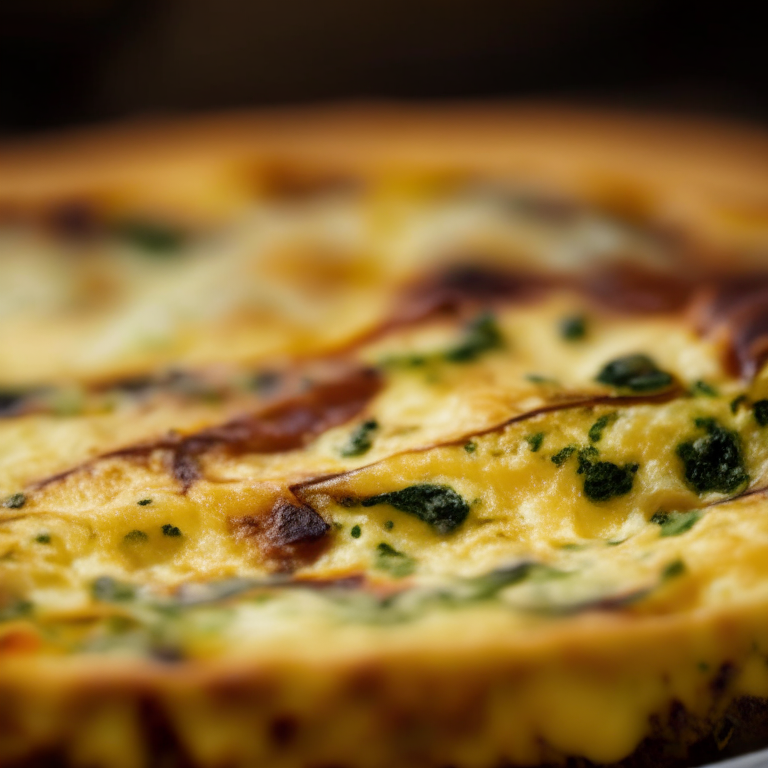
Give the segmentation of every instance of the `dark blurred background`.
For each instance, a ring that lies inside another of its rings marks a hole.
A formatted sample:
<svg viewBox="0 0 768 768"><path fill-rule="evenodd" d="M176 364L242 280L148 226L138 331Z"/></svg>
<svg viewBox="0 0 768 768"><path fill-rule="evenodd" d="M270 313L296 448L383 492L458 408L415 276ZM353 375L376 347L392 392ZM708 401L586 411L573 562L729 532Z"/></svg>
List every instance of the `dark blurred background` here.
<svg viewBox="0 0 768 768"><path fill-rule="evenodd" d="M730 116L768 124L768 42L759 2L714 3L666 0L276 0L0 0L0 134L14 135L140 115L179 113L249 106L375 98L426 99L520 98L563 100L591 104Z"/></svg>

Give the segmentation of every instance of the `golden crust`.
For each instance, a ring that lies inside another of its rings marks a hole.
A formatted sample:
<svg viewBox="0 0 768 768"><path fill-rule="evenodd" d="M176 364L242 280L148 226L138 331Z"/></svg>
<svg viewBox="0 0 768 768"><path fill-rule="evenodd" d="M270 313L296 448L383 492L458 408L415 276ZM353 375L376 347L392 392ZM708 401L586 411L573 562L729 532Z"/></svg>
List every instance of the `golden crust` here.
<svg viewBox="0 0 768 768"><path fill-rule="evenodd" d="M689 746L716 732L737 700L768 696L766 597L759 585L765 457L751 412L734 411L753 494L735 502L717 487L696 493L665 469L677 461L668 433L647 448L631 505L611 507L619 525L582 495L582 468L567 475L535 449L520 449L536 428L565 442L620 407L622 432L601 437L600 452L619 464L660 421L696 440L683 387L710 381L720 394L694 403L697 417L725 421L735 396L755 403L767 394L761 374L745 385L723 359L732 338L722 329L701 339L676 306L639 322L557 283L531 305L474 296L467 306L493 305L503 338L514 338L523 363L485 357L436 383L416 383L397 367L398 350L455 349L468 313L446 320L427 316L375 335L388 310L369 306L370 317L334 338L306 341L294 358L332 362L318 375L319 387L265 403L224 396L226 407L174 402L174 392L133 418L131 440L111 442L110 429L128 435L128 426L98 413L107 375L153 371L169 354L162 350L131 360L69 368L67 374L88 387L82 433L58 454L7 456L3 490L26 489L25 514L2 511L15 547L32 538L40 519L62 538L79 514L90 522L90 537L67 541L85 560L118 549L123 569L173 591L192 572L203 580L290 570L312 579L339 579L367 568L362 551L336 539L320 548L331 521L351 529L358 519L383 526L392 510L362 512L359 501L396 488L385 483L445 476L463 493L496 504L505 486L527 476L564 498L560 534L537 544L548 519L529 525L540 490L518 500L527 524L504 520L507 554L550 553L553 571L583 561L559 559L550 552L633 535L643 567L616 547L598 558L628 572L632 592L602 593L601 573L558 620L529 616L529 603L514 604L515 620L484 604L463 608L470 620L446 612L410 624L375 614L371 626L307 624L319 639L311 645L278 633L242 651L229 639L230 658L204 637L189 658L121 656L53 653L22 614L7 623L0 639L0 758L22 766L56 753L64 764L138 767L152 762L151 708L175 740L165 758L194 765L377 766L474 766L560 764L570 756L604 765L618 763L650 737ZM768 139L751 129L550 109L497 107L426 110L380 107L243 115L84 132L0 150L0 208L41 210L65 200L98 199L109 208L177 214L180 219L221 221L248 196L262 194L286 168L309 184L352 174L386 185L390 177L425 174L450 187L453 178L504 178L588 202L634 223L681 228L688 241L684 263L738 273L754 265L768 242ZM498 560L486 519L471 538L450 540L398 516L398 546L411 546L441 579L459 561L470 578ZM598 363L616 353L627 336L653 353L676 383L659 397L621 396L594 381ZM583 373L564 346L552 371L545 370L553 343L521 340L532 319L549 327L565 313L589 313L595 328ZM364 458L339 458L339 444L361 412L392 429ZM661 503L706 512L688 539L660 539L650 518ZM370 383L348 411L323 393L383 362L393 367L382 394ZM395 275L359 275L344 262L342 279L359 281L390 300L413 283L411 264ZM57 428L49 413L24 415L14 439L33 446ZM312 260L281 250L268 268L297 285ZM5 386L57 379L56 360L6 375ZM81 613L81 621L137 621L115 601ZM166 518L204 542L185 559L163 522ZM720 583L711 548L728 530L731 551L721 553L734 583ZM709 283L686 294L685 309L716 307ZM474 478L474 458L515 454L504 467ZM415 430L397 410L410 394L424 422ZM162 560L145 562L131 545L152 538ZM397 597L401 574L364 587ZM11 594L30 574L10 567L1 589ZM226 361L237 366L279 357L271 350ZM222 192L214 201L189 192L190 181ZM209 363L219 338L183 362ZM311 617L319 611L313 597L288 608ZM559 592L544 592L547 611L564 611ZM196 571L217 536L216 564ZM761 368L752 336L744 358ZM545 377L521 384L523 365ZM693 576L675 583L682 557ZM136 500L150 491L155 503L136 510ZM298 412L310 424L285 432ZM458 393L469 403L464 413L450 398ZM246 331L264 326L259 318L245 321ZM522 600L542 599L534 584ZM215 520L191 513L216 508ZM171 423L178 432L156 442ZM721 253L735 254L725 269Z"/></svg>

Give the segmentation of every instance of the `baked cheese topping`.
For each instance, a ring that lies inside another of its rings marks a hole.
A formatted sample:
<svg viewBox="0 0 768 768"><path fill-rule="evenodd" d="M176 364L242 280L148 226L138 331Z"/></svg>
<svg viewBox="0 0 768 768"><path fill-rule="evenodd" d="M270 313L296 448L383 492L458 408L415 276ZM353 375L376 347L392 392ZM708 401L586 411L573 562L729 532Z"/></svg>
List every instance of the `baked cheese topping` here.
<svg viewBox="0 0 768 768"><path fill-rule="evenodd" d="M421 748L420 765L490 766L498 759L532 765L574 754L600 763L621 760L635 749L672 699L702 717L714 717L738 695L768 696L765 553L768 536L768 381L763 372L766 277L749 274L728 279L699 271L675 242L580 206L493 184L403 177L296 199L223 193L230 214L197 231L179 218L140 218L120 206L93 220L70 212L64 229L6 223L0 236L0 688L19 700L18 722L28 723L8 744L8 758L19 759L67 730L64 709L81 669L100 669L106 681L128 669L164 678L167 668L203 671L237 665L275 671L298 663L318 668L313 683L284 671L285 688L315 706L331 697L330 673L374 659L388 669L448 669L452 657L469 665L458 687L518 670L520 685L500 689L483 744L463 754L455 742ZM280 763L259 736L240 738L235 711L229 732L211 705L171 686L165 700L186 750L203 766L232 755L235 764L307 765L300 749ZM68 757L76 764L142 765L147 755L128 713L105 714L118 742L132 745L116 752L92 736L73 736ZM59 681L61 711L33 729L25 719L22 691L30 675ZM398 753L361 757L366 734L351 725L349 765L384 765ZM637 657L645 626L658 626L662 638ZM493 723L502 711L527 723L512 733ZM315 735L312 749L336 758L343 750ZM298 712L304 706L284 692L275 698ZM338 722L355 722L340 699ZM588 675L602 658L604 679ZM567 667L569 652L584 662ZM203 716L217 725L198 729Z"/></svg>

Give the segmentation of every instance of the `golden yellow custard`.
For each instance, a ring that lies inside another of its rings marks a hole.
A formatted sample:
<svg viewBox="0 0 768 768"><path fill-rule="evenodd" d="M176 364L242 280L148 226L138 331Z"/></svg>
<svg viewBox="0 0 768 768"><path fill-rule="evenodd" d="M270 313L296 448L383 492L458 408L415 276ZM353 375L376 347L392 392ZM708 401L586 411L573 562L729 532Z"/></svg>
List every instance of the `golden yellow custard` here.
<svg viewBox="0 0 768 768"><path fill-rule="evenodd" d="M573 133L556 127L563 113L454 113L455 134L441 135L436 113L345 112L279 115L68 139L1 152L10 171L0 196L0 766L268 768L543 768L547 766L690 766L768 744L768 272L760 269L768 234L768 183L759 175L768 141L750 134L697 127L573 115ZM728 155L702 169L710 140ZM744 142L761 151L748 163L740 152Z"/></svg>

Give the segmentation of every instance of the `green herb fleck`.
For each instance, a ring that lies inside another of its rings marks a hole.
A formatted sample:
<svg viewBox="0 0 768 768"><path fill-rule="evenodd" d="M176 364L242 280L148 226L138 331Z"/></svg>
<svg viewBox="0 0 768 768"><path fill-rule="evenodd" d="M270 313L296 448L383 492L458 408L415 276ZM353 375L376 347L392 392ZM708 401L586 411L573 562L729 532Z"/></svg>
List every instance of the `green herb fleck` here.
<svg viewBox="0 0 768 768"><path fill-rule="evenodd" d="M34 539L36 543L47 545L51 543L51 537L50 533L46 532L41 532Z"/></svg>
<svg viewBox="0 0 768 768"><path fill-rule="evenodd" d="M541 447L544 440L545 434L544 432L538 432L526 436L524 439L528 444L532 452L538 452Z"/></svg>
<svg viewBox="0 0 768 768"><path fill-rule="evenodd" d="M459 344L444 353L445 359L452 362L469 362L474 360L486 351L502 348L504 344L503 336L498 327L493 313L485 312L470 322L465 331L465 336Z"/></svg>
<svg viewBox="0 0 768 768"><path fill-rule="evenodd" d="M569 445L560 450L560 451L551 457L551 461L558 467L562 466L570 457L576 450L576 447L572 445Z"/></svg>
<svg viewBox="0 0 768 768"><path fill-rule="evenodd" d="M468 441L470 442L465 443L463 447L466 452L470 454L475 453L475 452L477 448L477 444L473 441Z"/></svg>
<svg viewBox="0 0 768 768"><path fill-rule="evenodd" d="M355 525L351 528L350 533L351 537L356 539L360 538L361 534L361 526L359 525Z"/></svg>
<svg viewBox="0 0 768 768"><path fill-rule="evenodd" d="M387 520L384 524L384 528L389 531L393 529L394 527L394 522L390 520Z"/></svg>
<svg viewBox="0 0 768 768"><path fill-rule="evenodd" d="M184 235L178 230L173 228L168 225L153 221L135 219L119 223L114 229L115 236L134 247L148 254L160 256L169 255L178 251L184 243Z"/></svg>
<svg viewBox="0 0 768 768"><path fill-rule="evenodd" d="M691 394L695 396L698 395L702 395L708 397L717 397L719 394L718 390L713 386L702 380L698 380L691 386Z"/></svg>
<svg viewBox="0 0 768 768"><path fill-rule="evenodd" d="M431 361L435 359L434 355L431 356L423 353L411 353L413 354L394 355L387 357L380 361L381 366L393 368L397 367L402 368L416 368L424 366Z"/></svg>
<svg viewBox="0 0 768 768"><path fill-rule="evenodd" d="M586 319L582 316L570 316L562 319L559 327L561 336L564 340L571 341L582 340L586 334Z"/></svg>
<svg viewBox="0 0 768 768"><path fill-rule="evenodd" d="M137 504L141 506L146 506L152 503L152 499L150 498L146 498L138 501Z"/></svg>
<svg viewBox="0 0 768 768"><path fill-rule="evenodd" d="M525 561L506 568L500 568L479 576L464 581L465 586L471 590L466 599L473 600L482 600L495 598L500 591L529 579L537 581L545 581L570 576L569 572L560 570L544 564L530 561Z"/></svg>
<svg viewBox="0 0 768 768"><path fill-rule="evenodd" d="M504 347L504 338L496 323L493 313L483 313L470 322L466 327L463 336L456 345L442 351L437 351L429 353L414 353L388 356L379 363L386 367L415 368L442 361L457 363L472 362L484 352Z"/></svg>
<svg viewBox="0 0 768 768"><path fill-rule="evenodd" d="M757 400L753 405L753 410L756 421L760 426L764 426L768 425L768 399Z"/></svg>
<svg viewBox="0 0 768 768"><path fill-rule="evenodd" d="M347 443L340 451L341 455L345 457L353 457L361 455L367 452L371 448L374 434L379 428L378 422L374 419L370 419L360 424L351 434Z"/></svg>
<svg viewBox="0 0 768 768"><path fill-rule="evenodd" d="M599 452L597 448L593 446L587 446L578 450L578 463L577 474L584 474L599 456Z"/></svg>
<svg viewBox="0 0 768 768"><path fill-rule="evenodd" d="M479 600L493 598L502 590L508 587L521 582L529 577L538 564L533 562L526 561L506 568L500 568L479 576L466 580L466 584L472 589L471 599Z"/></svg>
<svg viewBox="0 0 768 768"><path fill-rule="evenodd" d="M13 509L17 509L22 508L25 504L27 499L25 493L15 493L8 497L3 501L2 506Z"/></svg>
<svg viewBox="0 0 768 768"><path fill-rule="evenodd" d="M680 559L668 563L662 571L661 576L662 581L664 581L681 576L686 570L685 563Z"/></svg>
<svg viewBox="0 0 768 768"><path fill-rule="evenodd" d="M659 525L661 529L660 533L661 537L677 536L691 529L701 517L702 513L698 510L690 510L690 511L666 513L662 511L655 513L651 519L651 522Z"/></svg>
<svg viewBox="0 0 768 768"><path fill-rule="evenodd" d="M148 540L147 534L143 531L136 529L131 531L124 536L124 540L127 542L134 543L144 542Z"/></svg>
<svg viewBox="0 0 768 768"><path fill-rule="evenodd" d="M385 542L380 542L377 547L377 553L378 557L376 567L382 570L385 570L395 577L400 578L412 574L415 569L415 562L412 558L397 550Z"/></svg>
<svg viewBox="0 0 768 768"><path fill-rule="evenodd" d="M525 379L532 383L541 384L558 385L559 383L556 379L535 373L525 374Z"/></svg>
<svg viewBox="0 0 768 768"><path fill-rule="evenodd" d="M632 463L621 466L605 461L592 462L594 448L588 447L579 452L579 467L577 472L584 475L584 492L588 499L595 502L605 501L615 497L625 495L631 491L633 486L634 476L639 468L638 464Z"/></svg>
<svg viewBox="0 0 768 768"><path fill-rule="evenodd" d="M394 492L380 494L363 500L361 505L368 507L380 504L389 504L400 511L413 515L435 528L439 533L446 534L452 532L463 523L469 512L469 506L461 496L448 486L432 484L417 484Z"/></svg>
<svg viewBox="0 0 768 768"><path fill-rule="evenodd" d="M740 406L748 402L748 398L745 394L741 394L735 398L731 401L730 406L731 413L736 414Z"/></svg>
<svg viewBox="0 0 768 768"><path fill-rule="evenodd" d="M730 493L747 484L749 480L749 476L745 469L739 438L736 433L723 427L712 418L701 418L694 421L697 428L705 430L706 434L698 439L681 443L677 448L677 454L683 462L686 483L699 494L710 492Z"/></svg>
<svg viewBox="0 0 768 768"><path fill-rule="evenodd" d="M612 412L599 417L591 427L588 433L589 440L592 442L598 442L602 439L603 433L606 427L614 423L618 418L618 412Z"/></svg>
<svg viewBox="0 0 768 768"><path fill-rule="evenodd" d="M170 524L164 524L162 527L162 532L165 536L172 537L180 537L182 534L179 528Z"/></svg>
<svg viewBox="0 0 768 768"><path fill-rule="evenodd" d="M66 388L64 389L56 390L49 399L49 405L52 411L55 415L63 417L74 416L82 413L85 404L84 393L78 389L72 388Z"/></svg>
<svg viewBox="0 0 768 768"><path fill-rule="evenodd" d="M91 590L92 595L95 600L103 602L119 602L131 600L135 597L135 589L132 585L121 582L109 576L102 576L95 580L92 585Z"/></svg>
<svg viewBox="0 0 768 768"><path fill-rule="evenodd" d="M618 358L606 364L597 375L596 381L613 387L624 388L637 392L644 392L658 390L670 386L673 382L672 376L668 373L659 369L651 358L643 354L635 354Z"/></svg>

